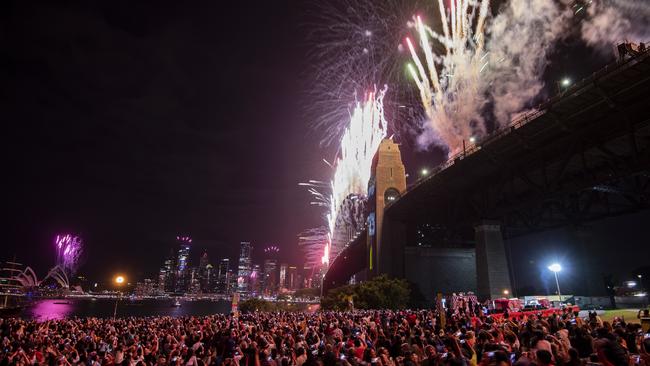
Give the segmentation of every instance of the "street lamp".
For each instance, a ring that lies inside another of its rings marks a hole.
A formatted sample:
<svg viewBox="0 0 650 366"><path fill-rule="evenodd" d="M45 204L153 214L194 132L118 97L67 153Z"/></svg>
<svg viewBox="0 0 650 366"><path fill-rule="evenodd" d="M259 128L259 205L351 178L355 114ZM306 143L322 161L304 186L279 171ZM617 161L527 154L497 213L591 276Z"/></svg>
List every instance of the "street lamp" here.
<svg viewBox="0 0 650 366"><path fill-rule="evenodd" d="M125 280L125 277L121 275L119 275L114 278L114 283L119 287L124 284ZM121 291L119 291L115 301L114 310L113 319L114 321L116 317L116 313L119 299L121 298Z"/></svg>
<svg viewBox="0 0 650 366"><path fill-rule="evenodd" d="M557 263L553 263L547 268L553 272L555 277L558 295L561 303L562 299L558 277L558 271L559 273L562 269L561 265Z"/></svg>
<svg viewBox="0 0 650 366"><path fill-rule="evenodd" d="M503 292L504 295L507 296L509 295L509 291L508 289L504 289Z"/></svg>
<svg viewBox="0 0 650 366"><path fill-rule="evenodd" d="M423 176L427 176L429 174L429 170L427 168L423 168L421 171L421 175Z"/></svg>

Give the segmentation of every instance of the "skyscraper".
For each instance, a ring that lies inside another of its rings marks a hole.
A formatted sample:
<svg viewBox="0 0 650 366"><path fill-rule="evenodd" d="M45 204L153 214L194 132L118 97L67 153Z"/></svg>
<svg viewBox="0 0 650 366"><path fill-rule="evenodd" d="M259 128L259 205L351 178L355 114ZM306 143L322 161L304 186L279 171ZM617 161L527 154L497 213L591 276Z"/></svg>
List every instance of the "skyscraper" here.
<svg viewBox="0 0 650 366"><path fill-rule="evenodd" d="M287 285L286 283L287 265L286 263L282 263L280 266L279 283L279 290L286 289Z"/></svg>
<svg viewBox="0 0 650 366"><path fill-rule="evenodd" d="M273 259L267 259L264 261L263 276L263 293L268 296L270 296L276 293L278 288L277 260Z"/></svg>
<svg viewBox="0 0 650 366"><path fill-rule="evenodd" d="M259 294L261 290L260 282L261 276L261 269L259 264L254 264L251 272L249 284L249 290L252 295L255 296Z"/></svg>
<svg viewBox="0 0 650 366"><path fill-rule="evenodd" d="M174 291L176 272L175 259L174 250L172 249L167 257L163 263L163 265L160 269L158 282L159 281L158 287L161 292L172 292Z"/></svg>
<svg viewBox="0 0 650 366"><path fill-rule="evenodd" d="M188 236L177 236L177 241L179 245L176 273L176 281L175 292L186 292L189 287L190 278L189 267L189 260L190 246L192 239Z"/></svg>
<svg viewBox="0 0 650 366"><path fill-rule="evenodd" d="M244 241L240 243L240 253L238 269L237 278L237 291L242 294L248 294L250 291L250 277L252 269L251 257L251 253L252 247L250 242Z"/></svg>
<svg viewBox="0 0 650 366"><path fill-rule="evenodd" d="M206 293L211 292L211 289L209 288L210 272L211 267L209 263L209 259L207 251L204 251L199 261L198 274L198 280L201 292Z"/></svg>
<svg viewBox="0 0 650 366"><path fill-rule="evenodd" d="M298 287L298 276L297 267L293 266L289 266L286 275L286 288L290 290L296 290Z"/></svg>
<svg viewBox="0 0 650 366"><path fill-rule="evenodd" d="M228 276L227 274L228 282L228 294L231 294L238 291L238 277L236 272L232 269L232 268L228 270Z"/></svg>
<svg viewBox="0 0 650 366"><path fill-rule="evenodd" d="M309 266L310 265L306 265L303 267L302 276L302 287L305 288L312 288L313 267Z"/></svg>
<svg viewBox="0 0 650 366"><path fill-rule="evenodd" d="M230 293L229 288L229 284L230 280L229 276L230 270L230 262L228 258L223 258L219 263L218 271L217 276L217 293L221 294L226 295Z"/></svg>

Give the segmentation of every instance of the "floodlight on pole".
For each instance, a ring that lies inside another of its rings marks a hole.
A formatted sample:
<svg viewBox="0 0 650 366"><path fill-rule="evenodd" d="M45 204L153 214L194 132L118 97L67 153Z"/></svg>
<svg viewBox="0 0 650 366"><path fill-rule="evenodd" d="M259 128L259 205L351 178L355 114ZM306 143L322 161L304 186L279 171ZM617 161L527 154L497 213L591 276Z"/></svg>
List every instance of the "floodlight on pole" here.
<svg viewBox="0 0 650 366"><path fill-rule="evenodd" d="M562 271L562 266L558 263L554 263L549 266L548 267L549 270L553 272L555 277L557 289L557 291L560 302L562 301L562 299L559 282L558 276L558 272Z"/></svg>
<svg viewBox="0 0 650 366"><path fill-rule="evenodd" d="M114 279L114 283L119 287L125 283L125 277L121 275L117 275ZM116 315L116 313L119 299L121 298L121 292L120 290L117 297L116 296L116 301L115 301L113 318L115 321Z"/></svg>

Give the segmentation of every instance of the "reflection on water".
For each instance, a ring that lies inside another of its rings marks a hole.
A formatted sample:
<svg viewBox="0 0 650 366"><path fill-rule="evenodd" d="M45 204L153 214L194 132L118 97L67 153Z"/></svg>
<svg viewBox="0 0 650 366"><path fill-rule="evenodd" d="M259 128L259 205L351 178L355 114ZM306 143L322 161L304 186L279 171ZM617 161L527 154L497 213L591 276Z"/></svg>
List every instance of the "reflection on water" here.
<svg viewBox="0 0 650 366"><path fill-rule="evenodd" d="M115 300L105 299L45 299L35 301L23 311L22 317L43 321L51 319L60 319L68 317L98 317L107 318L113 316ZM228 313L230 309L230 303L226 301L183 301L181 307L172 307L172 300L149 300L133 301L125 299L118 302L117 311L117 317L138 316L161 316L165 315L174 316L205 315L221 313Z"/></svg>
<svg viewBox="0 0 650 366"><path fill-rule="evenodd" d="M39 320L59 319L69 317L73 310L73 305L70 303L54 303L57 301L47 299L49 300L41 300L36 302L29 308L25 312L28 318L35 318Z"/></svg>

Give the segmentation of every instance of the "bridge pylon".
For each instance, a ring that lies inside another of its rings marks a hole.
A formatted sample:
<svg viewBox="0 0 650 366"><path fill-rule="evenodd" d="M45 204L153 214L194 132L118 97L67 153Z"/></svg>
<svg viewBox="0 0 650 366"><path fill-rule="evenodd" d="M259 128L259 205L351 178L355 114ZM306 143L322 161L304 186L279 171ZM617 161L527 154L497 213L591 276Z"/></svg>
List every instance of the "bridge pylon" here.
<svg viewBox="0 0 650 366"><path fill-rule="evenodd" d="M487 298L494 299L503 297L507 297L514 292L511 285L509 265L506 255L504 242L500 223L496 221L483 220L474 226L476 246L476 258L477 290L479 297L483 299Z"/></svg>
<svg viewBox="0 0 650 366"><path fill-rule="evenodd" d="M385 207L399 198L406 190L406 174L399 147L392 139L384 139L381 143L374 159L371 178L369 182L368 219L368 230L366 251L367 263L367 273L369 278L381 273L385 273L387 269L382 269L382 258L385 254L381 244Z"/></svg>

